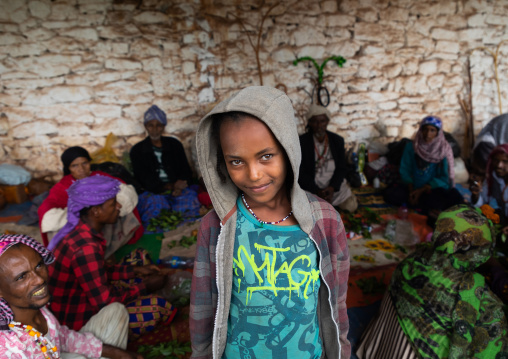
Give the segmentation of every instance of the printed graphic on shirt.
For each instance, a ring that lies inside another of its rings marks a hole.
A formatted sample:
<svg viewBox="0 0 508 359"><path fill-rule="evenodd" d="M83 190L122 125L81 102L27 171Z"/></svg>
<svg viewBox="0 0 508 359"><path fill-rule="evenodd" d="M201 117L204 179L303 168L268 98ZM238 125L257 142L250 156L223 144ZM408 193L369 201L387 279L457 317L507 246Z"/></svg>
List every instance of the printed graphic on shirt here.
<svg viewBox="0 0 508 359"><path fill-rule="evenodd" d="M282 359L309 358L320 358L322 351L318 328L317 303L320 283L319 270L317 262L318 255L314 244L298 226L285 226L261 225L239 205L233 263L233 283L231 304L228 322L228 339L223 358L260 358L278 358Z"/></svg>

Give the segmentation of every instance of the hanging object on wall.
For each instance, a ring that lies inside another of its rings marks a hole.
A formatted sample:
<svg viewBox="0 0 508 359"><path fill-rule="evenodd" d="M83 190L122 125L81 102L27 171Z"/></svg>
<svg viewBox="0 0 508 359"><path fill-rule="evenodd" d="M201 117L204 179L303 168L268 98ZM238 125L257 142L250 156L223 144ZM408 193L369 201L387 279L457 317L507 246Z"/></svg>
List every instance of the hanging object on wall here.
<svg viewBox="0 0 508 359"><path fill-rule="evenodd" d="M502 107L503 109L502 103L501 92L499 78L498 70L499 52L500 48L503 43L508 42L508 40L503 40L497 45L496 50L495 54L490 48L483 47L478 47L474 48L471 52L471 54L475 52L474 51L478 50L482 50L488 53L493 57L494 63L494 67L495 79L497 86L498 97L499 113L500 115L503 114Z"/></svg>
<svg viewBox="0 0 508 359"><path fill-rule="evenodd" d="M475 144L474 131L473 107L472 98L472 80L470 62L468 57L467 62L467 72L468 76L467 89L466 99L464 99L459 95L457 95L459 103L463 112L465 119L465 125L463 150L463 158L466 159L470 158L472 150Z"/></svg>
<svg viewBox="0 0 508 359"><path fill-rule="evenodd" d="M317 61L313 58L309 56L296 58L293 62L294 65L297 66L299 62L305 61L309 61L313 64L317 71L317 77L313 78L314 85L311 96L312 103L314 100L314 93L316 93L317 101L319 105L326 107L330 104L330 95L328 89L323 85L324 77L324 67L326 66L327 62L331 60L337 63L338 67L343 67L343 65L347 60L341 56L332 56L325 59L321 65L318 65Z"/></svg>

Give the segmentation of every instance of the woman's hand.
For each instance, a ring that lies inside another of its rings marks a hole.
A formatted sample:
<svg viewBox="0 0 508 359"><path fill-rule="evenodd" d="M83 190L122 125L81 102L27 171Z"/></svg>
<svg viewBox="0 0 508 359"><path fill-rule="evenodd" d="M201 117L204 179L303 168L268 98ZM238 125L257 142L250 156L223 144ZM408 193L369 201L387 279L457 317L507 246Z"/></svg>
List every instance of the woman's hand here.
<svg viewBox="0 0 508 359"><path fill-rule="evenodd" d="M143 278L143 282L145 285L148 293L152 293L158 290L163 288L166 283L167 276L163 274L156 274Z"/></svg>
<svg viewBox="0 0 508 359"><path fill-rule="evenodd" d="M134 273L136 277L141 277L141 278L160 273L160 268L153 264L149 264L151 265L139 266L134 266L133 269Z"/></svg>
<svg viewBox="0 0 508 359"><path fill-rule="evenodd" d="M125 350L106 344L103 344L103 347L101 356L113 359L143 359L142 355Z"/></svg>
<svg viewBox="0 0 508 359"><path fill-rule="evenodd" d="M175 197L181 195L183 189L187 188L187 181L183 180L178 180L174 183L172 195Z"/></svg>
<svg viewBox="0 0 508 359"><path fill-rule="evenodd" d="M470 184L469 189L471 192L471 203L475 203L478 202L479 195L481 191L482 185L482 184L481 180L475 180L471 179L469 182Z"/></svg>
<svg viewBox="0 0 508 359"><path fill-rule="evenodd" d="M508 226L507 226L502 229L503 235L504 233L507 237L508 236Z"/></svg>
<svg viewBox="0 0 508 359"><path fill-rule="evenodd" d="M321 190L317 193L317 195L325 200L330 203L332 203L331 202L333 198L334 188L331 186L329 186Z"/></svg>
<svg viewBox="0 0 508 359"><path fill-rule="evenodd" d="M409 201L410 205L415 206L418 204L420 196L424 193L430 191L431 187L428 185L426 185L422 187L414 190L411 190L409 196Z"/></svg>

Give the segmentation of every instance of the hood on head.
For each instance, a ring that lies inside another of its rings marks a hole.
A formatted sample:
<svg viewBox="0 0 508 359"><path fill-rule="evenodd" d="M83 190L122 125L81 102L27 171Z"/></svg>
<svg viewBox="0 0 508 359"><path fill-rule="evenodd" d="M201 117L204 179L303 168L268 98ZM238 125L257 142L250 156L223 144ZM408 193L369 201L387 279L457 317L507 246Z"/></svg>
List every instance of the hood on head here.
<svg viewBox="0 0 508 359"><path fill-rule="evenodd" d="M222 220L233 207L239 194L237 188L228 177L225 183L222 183L217 172L217 154L218 138L212 138L211 132L212 128L213 115L235 111L247 113L261 120L268 126L287 154L294 176L293 186L291 190L291 200L295 216L301 225L298 213L297 203L306 199L304 191L298 186L298 176L301 159L301 151L293 107L290 100L286 94L274 88L265 86L252 86L239 91L220 103L200 121L197 132L196 141L199 165L208 191L216 212Z"/></svg>

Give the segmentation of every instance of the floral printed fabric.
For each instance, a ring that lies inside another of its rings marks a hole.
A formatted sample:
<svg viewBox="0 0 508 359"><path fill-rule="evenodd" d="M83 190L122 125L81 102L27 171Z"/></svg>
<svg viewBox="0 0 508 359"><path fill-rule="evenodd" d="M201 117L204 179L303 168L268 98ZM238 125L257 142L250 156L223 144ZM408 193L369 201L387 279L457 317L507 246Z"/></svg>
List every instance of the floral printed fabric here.
<svg viewBox="0 0 508 359"><path fill-rule="evenodd" d="M459 205L442 212L437 221L432 243L421 244L415 252L404 260L393 273L390 292L402 329L413 345L414 350L423 358L504 358L508 356L507 325L500 300L493 294L485 282L485 277L473 271L490 258L492 251L492 226L489 221L475 210L465 205Z"/></svg>
<svg viewBox="0 0 508 359"><path fill-rule="evenodd" d="M102 342L90 333L82 333L74 331L65 326L60 325L54 315L45 307L41 309L48 325L48 332L46 335L57 348L60 354L64 352L82 354L89 358L100 358L102 351ZM0 330L0 358L5 359L45 359L40 347L27 332L20 334L9 330Z"/></svg>

